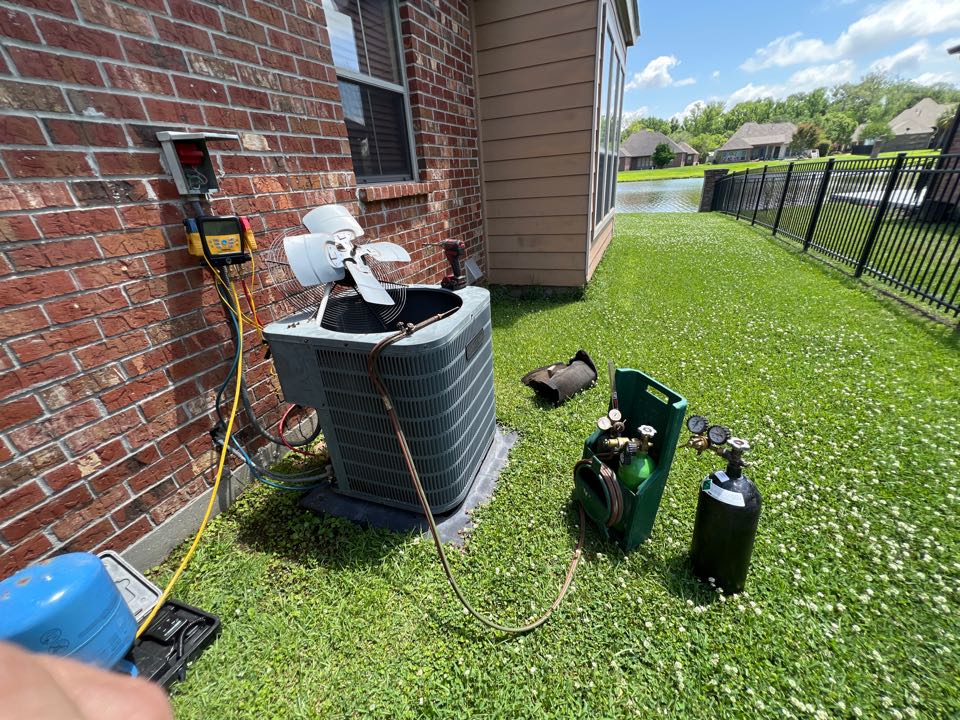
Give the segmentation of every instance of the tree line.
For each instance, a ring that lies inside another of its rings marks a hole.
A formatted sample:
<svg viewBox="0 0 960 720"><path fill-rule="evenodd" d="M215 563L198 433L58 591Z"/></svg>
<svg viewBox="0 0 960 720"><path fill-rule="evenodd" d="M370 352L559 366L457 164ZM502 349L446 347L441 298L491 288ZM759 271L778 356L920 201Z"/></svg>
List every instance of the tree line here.
<svg viewBox="0 0 960 720"><path fill-rule="evenodd" d="M939 103L960 103L960 89L944 83L925 85L879 73L870 73L855 83L844 83L831 88L818 88L809 92L796 93L782 99L765 98L742 102L728 109L723 101L713 101L696 106L682 121L677 118L644 117L633 121L622 132L622 140L641 129L657 131L693 146L703 156L724 144L735 131L746 122L768 123L775 122L791 122L799 126L794 149L820 148L823 154L831 149L838 149L849 143L858 125L866 124L859 137L880 140L890 137L889 120L927 96ZM952 117L952 113L946 113L939 123L944 124Z"/></svg>

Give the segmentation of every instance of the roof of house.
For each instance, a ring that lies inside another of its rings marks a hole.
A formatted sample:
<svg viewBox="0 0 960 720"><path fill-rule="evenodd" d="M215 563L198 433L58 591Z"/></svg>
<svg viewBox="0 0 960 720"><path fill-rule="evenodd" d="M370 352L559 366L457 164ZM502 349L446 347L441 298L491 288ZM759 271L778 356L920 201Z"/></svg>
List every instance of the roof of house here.
<svg viewBox="0 0 960 720"><path fill-rule="evenodd" d="M893 118L888 124L895 135L901 135L934 132L938 118L944 113L954 109L954 105L946 104L939 104L931 98L926 97Z"/></svg>
<svg viewBox="0 0 960 720"><path fill-rule="evenodd" d="M743 124L719 150L727 150L746 149L762 145L780 145L790 143L797 129L796 125L790 122L776 123L762 123L749 122Z"/></svg>
<svg viewBox="0 0 960 720"><path fill-rule="evenodd" d="M690 154L699 155L698 151L694 148L688 144L684 142L678 142L677 144L681 149L684 153Z"/></svg>
<svg viewBox="0 0 960 720"><path fill-rule="evenodd" d="M620 149L620 155L628 157L641 157L652 156L656 147L662 143L667 144L674 153L680 153L687 152L675 142L663 133L647 130L641 130L633 134L622 143Z"/></svg>

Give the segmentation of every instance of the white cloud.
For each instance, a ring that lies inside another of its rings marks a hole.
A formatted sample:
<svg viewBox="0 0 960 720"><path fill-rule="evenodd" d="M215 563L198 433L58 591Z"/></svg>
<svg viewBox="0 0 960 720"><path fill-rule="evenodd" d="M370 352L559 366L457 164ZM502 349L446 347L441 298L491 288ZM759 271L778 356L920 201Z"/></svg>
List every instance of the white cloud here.
<svg viewBox="0 0 960 720"><path fill-rule="evenodd" d="M853 57L875 50L895 40L908 37L921 37L960 28L960 3L955 0L890 0L852 24L832 43L821 39L804 37L800 32L777 38L755 52L753 56L742 64L741 68L750 72L772 67Z"/></svg>
<svg viewBox="0 0 960 720"><path fill-rule="evenodd" d="M711 73L711 77L714 78L718 78L720 75L720 70L715 70Z"/></svg>
<svg viewBox="0 0 960 720"><path fill-rule="evenodd" d="M701 109L707 104L701 98L690 103L681 111L671 116L672 119L676 119L680 122L682 122L691 114L696 110Z"/></svg>
<svg viewBox="0 0 960 720"><path fill-rule="evenodd" d="M781 96L784 91L784 86L778 85L755 85L749 82L747 85L740 88L732 93L727 99L727 105L732 106L739 103L758 99L768 97L776 98Z"/></svg>
<svg viewBox="0 0 960 720"><path fill-rule="evenodd" d="M931 85L940 83L955 84L960 83L960 73L955 72L925 72L912 79L922 85Z"/></svg>
<svg viewBox="0 0 960 720"><path fill-rule="evenodd" d="M633 77L625 86L625 90L650 87L663 87L692 85L697 81L691 77L675 80L670 73L671 69L681 62L673 55L665 55L652 59L641 72L635 73Z"/></svg>
<svg viewBox="0 0 960 720"><path fill-rule="evenodd" d="M621 122L624 127L635 120L649 115L649 109L646 105L633 110L622 112L621 118Z"/></svg>
<svg viewBox="0 0 960 720"><path fill-rule="evenodd" d="M870 70L898 74L909 72L919 69L920 65L928 60L930 53L930 46L926 40L922 40L897 53L877 59L870 66Z"/></svg>
<svg viewBox="0 0 960 720"><path fill-rule="evenodd" d="M792 74L786 84L791 92L799 92L836 84L847 82L854 79L856 68L855 63L850 60L844 60L831 64L807 67Z"/></svg>

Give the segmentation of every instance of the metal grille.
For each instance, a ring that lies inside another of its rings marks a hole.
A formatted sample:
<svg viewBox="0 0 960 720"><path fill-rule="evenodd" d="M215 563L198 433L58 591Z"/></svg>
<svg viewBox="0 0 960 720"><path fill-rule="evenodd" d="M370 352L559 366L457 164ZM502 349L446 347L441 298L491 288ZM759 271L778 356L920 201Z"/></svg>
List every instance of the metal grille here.
<svg viewBox="0 0 960 720"><path fill-rule="evenodd" d="M960 315L960 154L908 157L904 152L892 158L833 160L798 163L733 173L718 180L711 208L771 229L774 235L787 236L858 278L866 276L897 291L900 296L932 306L954 316Z"/></svg>

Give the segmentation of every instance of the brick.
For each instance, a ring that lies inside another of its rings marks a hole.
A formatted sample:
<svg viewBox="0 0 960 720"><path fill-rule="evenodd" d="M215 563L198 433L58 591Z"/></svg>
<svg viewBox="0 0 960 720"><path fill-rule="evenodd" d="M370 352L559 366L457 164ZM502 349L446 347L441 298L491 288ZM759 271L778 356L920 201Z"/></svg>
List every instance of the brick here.
<svg viewBox="0 0 960 720"><path fill-rule="evenodd" d="M37 24L48 46L58 47L76 52L103 58L109 57L121 60L123 56L118 38L112 33L58 20L41 17L37 19ZM75 57L69 60L74 61Z"/></svg>
<svg viewBox="0 0 960 720"><path fill-rule="evenodd" d="M27 14L10 9L9 8L0 9L0 35L22 41L34 43L38 43L40 39Z"/></svg>
<svg viewBox="0 0 960 720"><path fill-rule="evenodd" d="M111 488L88 503L74 510L52 527L53 533L62 541L72 538L83 528L98 519L108 515L114 510L129 499L129 491L122 485L118 485Z"/></svg>
<svg viewBox="0 0 960 720"><path fill-rule="evenodd" d="M43 209L53 207L71 207L75 204L64 182L19 182L14 184L0 186L0 210L7 211L38 209Z"/></svg>
<svg viewBox="0 0 960 720"><path fill-rule="evenodd" d="M109 519L105 518L69 540L61 549L65 552L79 552L90 551L112 536L116 531L112 523Z"/></svg>
<svg viewBox="0 0 960 720"><path fill-rule="evenodd" d="M7 80L0 80L0 106L11 109L58 112L66 112L68 108L62 92L59 88L48 85L18 82Z"/></svg>
<svg viewBox="0 0 960 720"><path fill-rule="evenodd" d="M114 412L139 401L170 386L170 380L162 370L130 380L121 386L102 395L101 400L110 412Z"/></svg>
<svg viewBox="0 0 960 720"><path fill-rule="evenodd" d="M154 506L177 490L177 485L173 478L168 477L139 494L133 500L114 512L111 517L118 527L122 527L147 514Z"/></svg>
<svg viewBox="0 0 960 720"><path fill-rule="evenodd" d="M103 123L68 120L51 119L44 122L54 143L62 145L121 146L126 146L127 142L122 127L114 123Z"/></svg>
<svg viewBox="0 0 960 720"><path fill-rule="evenodd" d="M213 127L227 129L251 129L251 122L249 114L243 110L225 107L211 106L203 106L203 112L206 120L205 124Z"/></svg>
<svg viewBox="0 0 960 720"><path fill-rule="evenodd" d="M103 80L95 61L63 56L54 53L42 52L30 49L13 47L8 50L17 68L22 76L30 78L40 78L51 81L85 85L103 85Z"/></svg>
<svg viewBox="0 0 960 720"><path fill-rule="evenodd" d="M30 306L0 314L0 339L5 339L19 335L23 335L39 329L49 327L49 322L41 310L35 306Z"/></svg>
<svg viewBox="0 0 960 720"><path fill-rule="evenodd" d="M100 255L96 243L91 239L85 239L35 244L20 248L15 248L7 251L7 255L18 271L23 271L47 268L55 268L86 261L100 259Z"/></svg>
<svg viewBox="0 0 960 720"><path fill-rule="evenodd" d="M144 104L148 117L151 121L169 123L183 123L191 125L202 124L202 111L196 104L150 99L145 99Z"/></svg>
<svg viewBox="0 0 960 720"><path fill-rule="evenodd" d="M213 46L209 34L206 30L193 26L171 21L167 18L157 17L154 20L160 38L166 41L194 48L208 52L212 52Z"/></svg>
<svg viewBox="0 0 960 720"><path fill-rule="evenodd" d="M75 152L27 150L5 150L2 154L13 176L22 178L33 177L63 177L88 176L94 173L84 153Z"/></svg>
<svg viewBox="0 0 960 720"><path fill-rule="evenodd" d="M148 517L143 516L95 548L95 552L98 553L108 550L114 550L119 551L124 550L149 532L153 527Z"/></svg>
<svg viewBox="0 0 960 720"><path fill-rule="evenodd" d="M0 280L0 306L9 306L22 304L60 295L76 290L77 286L68 273L62 270L58 270L24 277L10 277Z"/></svg>
<svg viewBox="0 0 960 720"><path fill-rule="evenodd" d="M30 482L0 496L0 517L11 518L42 501L47 496L36 482Z"/></svg>
<svg viewBox="0 0 960 720"><path fill-rule="evenodd" d="M206 484L203 478L199 478L181 487L176 493L154 507L150 514L151 518L155 523L160 524L183 507L192 499L202 494L206 489Z"/></svg>
<svg viewBox="0 0 960 720"><path fill-rule="evenodd" d="M3 418L3 423L5 428L9 428L36 418L43 414L43 410L36 397L32 396L16 400L0 405L0 418Z"/></svg>
<svg viewBox="0 0 960 720"><path fill-rule="evenodd" d="M148 302L152 300L161 299L184 292L189 289L189 283L185 275L181 273L177 273L139 281L126 286L125 290L133 303L137 304Z"/></svg>
<svg viewBox="0 0 960 720"><path fill-rule="evenodd" d="M14 393L29 389L35 385L42 384L61 377L74 374L78 369L71 357L62 355L47 358L13 370L9 370L0 377L0 397L6 397Z"/></svg>
<svg viewBox="0 0 960 720"><path fill-rule="evenodd" d="M77 181L70 184L79 202L83 204L121 204L131 202L142 202L151 196L144 183L138 180L118 180ZM102 241L101 237L98 242Z"/></svg>
<svg viewBox="0 0 960 720"><path fill-rule="evenodd" d="M171 453L162 456L160 460L146 464L135 474L130 475L127 481L128 485L135 494L145 490L173 474L173 471L189 462L189 455L183 446L177 448Z"/></svg>
<svg viewBox="0 0 960 720"><path fill-rule="evenodd" d="M27 338L12 341L9 346L23 364L92 343L101 339L100 330L94 321L89 320L75 324L58 327Z"/></svg>
<svg viewBox="0 0 960 720"><path fill-rule="evenodd" d="M113 365L84 373L78 377L63 381L58 384L40 392L41 397L49 408L58 409L70 404L92 397L125 381L117 366Z"/></svg>
<svg viewBox="0 0 960 720"><path fill-rule="evenodd" d="M223 26L219 12L214 9L193 0L167 0L172 15L177 18L188 22L192 24L203 25L216 30L221 30Z"/></svg>
<svg viewBox="0 0 960 720"><path fill-rule="evenodd" d="M145 113L139 98L105 92L96 92L81 90L70 89L65 92L76 113L89 117L145 119ZM104 65L107 75L111 79L111 69L119 66ZM130 73L148 72L130 69ZM110 83L121 87L125 85L118 85L112 78Z"/></svg>
<svg viewBox="0 0 960 720"><path fill-rule="evenodd" d="M187 71L187 65L183 52L174 46L155 43L127 38L122 38L122 44L129 62L168 70Z"/></svg>
<svg viewBox="0 0 960 720"><path fill-rule="evenodd" d="M164 95L172 94L172 84L166 74L150 70L106 63L104 68L109 84L118 88L145 93ZM145 118L145 114L141 112L136 117ZM112 114L113 118L121 115Z"/></svg>
<svg viewBox="0 0 960 720"><path fill-rule="evenodd" d="M67 299L47 301L43 307L53 323L68 323L122 308L129 305L127 298L119 288L106 288L99 291L88 291Z"/></svg>
<svg viewBox="0 0 960 720"><path fill-rule="evenodd" d="M30 513L24 515L0 528L0 533L8 542L15 543L37 530L45 527L70 511L84 505L92 500L92 496L85 486L80 486L48 498L46 502L41 505Z"/></svg>
<svg viewBox="0 0 960 720"><path fill-rule="evenodd" d="M167 249L167 242L164 234L160 228L151 227L131 232L119 234L100 236L97 241L104 254L109 257L118 257L126 255L134 255L159 251Z"/></svg>
<svg viewBox="0 0 960 720"><path fill-rule="evenodd" d="M120 484L126 483L132 487L131 479L138 476L147 468L156 469L160 472L164 472L166 461L159 453L155 446L150 445L141 449L134 454L126 456L119 462L90 478L89 483L94 492L99 493Z"/></svg>
<svg viewBox="0 0 960 720"><path fill-rule="evenodd" d="M38 225L45 237L52 238L90 234L118 230L121 226L119 216L114 208L98 208L52 213L48 213L35 216Z"/></svg>
<svg viewBox="0 0 960 720"><path fill-rule="evenodd" d="M100 320L101 327L107 336L113 336L118 335L149 326L168 319L168 314L162 302L156 302L146 305L138 306L122 312L103 316Z"/></svg>
<svg viewBox="0 0 960 720"><path fill-rule="evenodd" d="M0 217L0 240L7 242L26 240L33 240L41 238L39 232L31 217L26 215L12 216Z"/></svg>
<svg viewBox="0 0 960 720"><path fill-rule="evenodd" d="M53 547L49 540L42 534L38 534L23 541L8 551L0 555L0 580L10 576L47 552Z"/></svg>
<svg viewBox="0 0 960 720"><path fill-rule="evenodd" d="M229 80L235 80L237 77L236 65L232 62L222 59L216 58L211 58L195 53L187 52L186 55L191 71L196 74L219 78Z"/></svg>
<svg viewBox="0 0 960 720"><path fill-rule="evenodd" d="M49 471L42 476L45 483L56 493L74 485L82 479L115 462L127 454L127 450L121 440L114 440L99 446L78 459ZM90 485L95 492L99 492L91 480Z"/></svg>
<svg viewBox="0 0 960 720"><path fill-rule="evenodd" d="M17 4L23 7L28 7L72 18L77 17L70 0L17 0Z"/></svg>
<svg viewBox="0 0 960 720"><path fill-rule="evenodd" d="M66 456L59 447L53 446L36 451L26 456L20 456L5 465L0 473L0 491L8 490L21 485L30 480L34 479L45 471L66 461Z"/></svg>
<svg viewBox="0 0 960 720"><path fill-rule="evenodd" d="M149 347L149 342L142 330L125 335L109 338L103 342L74 352L74 356L79 362L82 368L88 369L117 360L130 354L142 351Z"/></svg>
<svg viewBox="0 0 960 720"><path fill-rule="evenodd" d="M86 266L74 269L74 274L80 287L84 289L95 289L119 284L139 278L145 269L142 260L137 259L125 260L109 260L102 263Z"/></svg>
<svg viewBox="0 0 960 720"><path fill-rule="evenodd" d="M77 432L67 438L65 442L72 452L79 454L87 451L109 439L120 435L140 425L141 421L133 407L119 413L115 413L102 421Z"/></svg>
<svg viewBox="0 0 960 720"><path fill-rule="evenodd" d="M179 97L208 102L226 103L227 99L226 89L223 84L192 78L180 76L174 76L174 83Z"/></svg>
<svg viewBox="0 0 960 720"><path fill-rule="evenodd" d="M259 60L257 49L255 45L237 39L233 37L223 36L215 36L216 49L218 54L247 62L258 64Z"/></svg>
<svg viewBox="0 0 960 720"><path fill-rule="evenodd" d="M113 29L135 34L150 36L155 35L148 15L139 10L103 0L78 0L78 5L84 17L88 22L105 26Z"/></svg>
<svg viewBox="0 0 960 720"><path fill-rule="evenodd" d="M10 439L18 450L22 452L27 452L57 440L61 437L103 417L102 409L96 401L90 400L78 405L74 405L55 414L46 417L40 422L34 423L13 431L9 435Z"/></svg>
<svg viewBox="0 0 960 720"><path fill-rule="evenodd" d="M263 25L243 17L226 14L224 17L225 27L228 35L232 37L241 37L256 44L266 44L266 30Z"/></svg>
<svg viewBox="0 0 960 720"><path fill-rule="evenodd" d="M107 175L134 175L138 176L167 174L161 163L159 153L119 152L101 152L96 154L96 160L102 174Z"/></svg>
<svg viewBox="0 0 960 720"><path fill-rule="evenodd" d="M0 118L0 142L5 144L38 145L47 144L38 121L35 118L7 115Z"/></svg>

